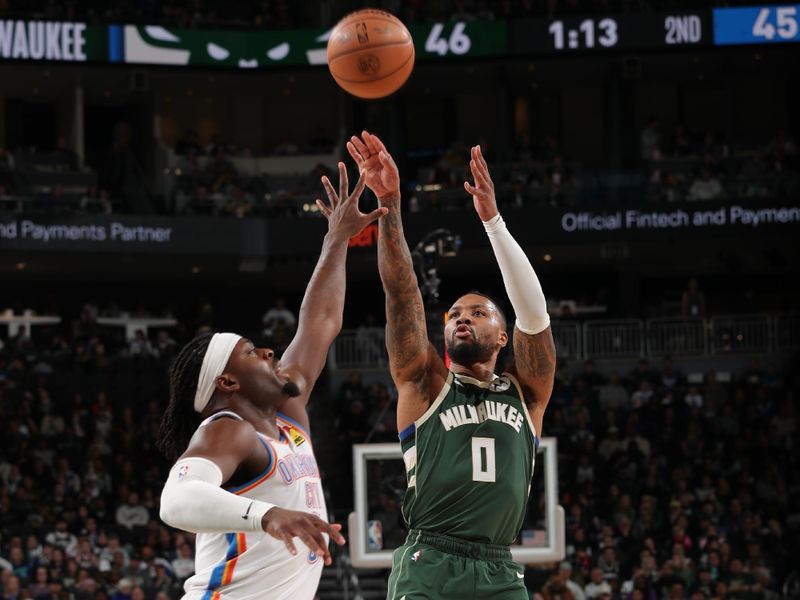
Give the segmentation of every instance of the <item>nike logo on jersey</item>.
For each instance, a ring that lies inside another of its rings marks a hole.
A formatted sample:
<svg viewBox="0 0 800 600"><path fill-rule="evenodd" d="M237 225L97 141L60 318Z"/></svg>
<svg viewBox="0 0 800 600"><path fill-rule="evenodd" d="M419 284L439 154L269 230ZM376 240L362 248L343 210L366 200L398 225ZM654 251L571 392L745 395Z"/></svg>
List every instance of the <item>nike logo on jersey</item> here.
<svg viewBox="0 0 800 600"><path fill-rule="evenodd" d="M476 406L470 405L458 405L440 413L439 417L446 431L468 424L478 424L488 420L498 421L507 424L519 434L524 419L523 415L514 407L505 403L490 400L486 400Z"/></svg>
<svg viewBox="0 0 800 600"><path fill-rule="evenodd" d="M253 505L253 502L251 502L248 506L247 510L246 511L242 516L243 521L244 520L247 520L249 517L249 513Z"/></svg>
<svg viewBox="0 0 800 600"><path fill-rule="evenodd" d="M518 579L524 579L524 573L516 573Z"/></svg>

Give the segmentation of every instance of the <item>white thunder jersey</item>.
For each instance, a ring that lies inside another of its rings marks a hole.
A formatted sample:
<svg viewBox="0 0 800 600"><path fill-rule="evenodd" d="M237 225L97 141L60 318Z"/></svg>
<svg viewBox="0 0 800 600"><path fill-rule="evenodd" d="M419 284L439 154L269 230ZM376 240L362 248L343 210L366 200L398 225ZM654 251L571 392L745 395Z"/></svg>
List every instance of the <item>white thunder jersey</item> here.
<svg viewBox="0 0 800 600"><path fill-rule="evenodd" d="M198 533L196 539L195 574L186 581L184 600L248 600L252 599L289 600L311 600L315 596L323 566L321 558L314 553L298 538L293 539L298 552L294 557L282 542L263 532L233 532L229 533ZM270 458L267 469L257 477L244 485L227 490L241 496L270 503L283 508L312 513L327 521L327 514L319 471L308 434L297 422L280 413L276 421L281 432L280 441L258 433ZM228 416L242 420L241 416L223 410L203 421L201 428L219 417Z"/></svg>

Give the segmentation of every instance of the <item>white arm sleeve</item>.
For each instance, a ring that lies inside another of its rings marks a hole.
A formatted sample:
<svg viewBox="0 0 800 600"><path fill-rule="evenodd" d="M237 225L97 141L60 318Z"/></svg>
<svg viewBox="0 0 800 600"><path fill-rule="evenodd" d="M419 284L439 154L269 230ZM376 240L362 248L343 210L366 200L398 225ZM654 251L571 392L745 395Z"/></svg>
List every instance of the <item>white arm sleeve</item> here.
<svg viewBox="0 0 800 600"><path fill-rule="evenodd" d="M502 217L498 214L487 222L483 222L498 263L509 299L516 315L516 327L524 333L532 335L545 330L551 322L546 309L546 302L541 285L525 253L509 232Z"/></svg>
<svg viewBox="0 0 800 600"><path fill-rule="evenodd" d="M164 522L173 527L195 533L223 533L243 531L263 531L261 524L262 518L274 505L238 496L221 488L223 477L220 467L210 460L198 457L189 457L179 461L172 467L161 495L160 517Z"/></svg>

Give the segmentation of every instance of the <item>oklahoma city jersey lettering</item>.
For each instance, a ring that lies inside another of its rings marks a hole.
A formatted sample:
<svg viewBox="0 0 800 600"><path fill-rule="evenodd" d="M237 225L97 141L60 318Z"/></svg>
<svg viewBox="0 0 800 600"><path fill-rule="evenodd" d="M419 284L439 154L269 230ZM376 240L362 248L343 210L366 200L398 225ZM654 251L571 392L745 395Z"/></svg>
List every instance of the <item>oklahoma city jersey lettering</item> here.
<svg viewBox="0 0 800 600"><path fill-rule="evenodd" d="M408 487L403 505L403 514L409 527L483 543L510 545L519 533L526 509L538 440L518 384L512 375L504 374L490 382L483 382L451 372L438 395L424 415L399 434L407 473Z"/></svg>
<svg viewBox="0 0 800 600"><path fill-rule="evenodd" d="M197 533L195 562L196 574L186 581L184 600L251 600L267 598L271 600L310 600L316 593L323 565L321 559L314 554L298 539L294 540L299 553L293 557L282 542L263 532L233 532L225 534ZM327 520L327 512L318 468L308 434L300 425L279 413L277 424L281 431L281 439L277 440L258 434L270 458L267 468L261 475L246 484L227 490L242 496L271 503L284 508L308 512ZM224 411L207 418L200 427L224 415L241 420L235 413Z"/></svg>

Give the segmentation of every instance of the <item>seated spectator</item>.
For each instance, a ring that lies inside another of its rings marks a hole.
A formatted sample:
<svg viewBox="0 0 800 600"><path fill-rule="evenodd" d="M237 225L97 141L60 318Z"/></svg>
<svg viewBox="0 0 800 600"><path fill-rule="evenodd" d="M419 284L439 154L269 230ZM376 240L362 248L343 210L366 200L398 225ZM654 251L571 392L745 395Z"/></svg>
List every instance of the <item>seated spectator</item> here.
<svg viewBox="0 0 800 600"><path fill-rule="evenodd" d="M692 154L692 149L690 137L683 124L678 124L672 137L670 142L671 146L670 149L672 156L678 158L688 156Z"/></svg>
<svg viewBox="0 0 800 600"><path fill-rule="evenodd" d="M647 161L658 160L661 156L661 138L659 118L651 116L640 134L640 153L642 160Z"/></svg>
<svg viewBox="0 0 800 600"><path fill-rule="evenodd" d="M661 174L660 170L657 170L651 179L651 187L649 191L649 199L652 201L666 203L680 202L685 199L685 195L679 181L678 176L674 173Z"/></svg>
<svg viewBox="0 0 800 600"><path fill-rule="evenodd" d="M273 307L266 311L263 317L262 322L264 326L263 335L267 337L273 336L277 328L287 329L293 332L297 323L297 319L293 312L286 307L285 300L281 297L277 297Z"/></svg>
<svg viewBox="0 0 800 600"><path fill-rule="evenodd" d="M672 390L681 386L684 378L682 373L674 367L674 363L670 357L665 357L662 361L662 366L660 376L660 387L662 391L667 390Z"/></svg>
<svg viewBox="0 0 800 600"><path fill-rule="evenodd" d="M300 150L299 145L285 136L276 146L273 151L274 155L279 156L294 156L300 154Z"/></svg>
<svg viewBox="0 0 800 600"><path fill-rule="evenodd" d="M741 192L746 198L760 198L767 197L771 194L769 177L770 173L769 165L761 152L756 151L750 159L745 161L739 173L738 178L740 184L743 188Z"/></svg>
<svg viewBox="0 0 800 600"><path fill-rule="evenodd" d="M157 355L149 339L145 335L144 330L138 330L135 332L135 336L129 343L129 352L132 357L151 357Z"/></svg>
<svg viewBox="0 0 800 600"><path fill-rule="evenodd" d="M221 134L217 133L214 133L211 138L205 149L205 154L209 156L215 156L220 151L227 155L234 154L233 150L230 145L223 141Z"/></svg>
<svg viewBox="0 0 800 600"><path fill-rule="evenodd" d="M128 530L132 530L138 527L145 527L149 521L149 514L147 508L140 504L139 495L135 492L131 492L126 503L120 504L116 511L116 522L121 526Z"/></svg>
<svg viewBox="0 0 800 600"><path fill-rule="evenodd" d="M587 600L593 600L602 596L610 596L612 593L612 589L608 582L604 579L602 569L595 567L591 571L591 581L584 587L584 593Z"/></svg>
<svg viewBox="0 0 800 600"><path fill-rule="evenodd" d="M248 215L253 209L254 200L252 196L244 190L238 185L232 185L227 201L223 207L223 212L234 216L240 219Z"/></svg>
<svg viewBox="0 0 800 600"><path fill-rule="evenodd" d="M180 548L178 557L172 561L172 567L176 578L181 582L185 581L190 576L194 573L195 568L193 555L191 546L187 543L183 543Z"/></svg>
<svg viewBox="0 0 800 600"><path fill-rule="evenodd" d="M47 534L45 538L46 543L54 547L60 548L69 553L74 553L77 548L77 537L69 531L66 520L61 519L56 522L55 530Z"/></svg>
<svg viewBox="0 0 800 600"><path fill-rule="evenodd" d="M604 410L616 410L627 406L629 401L629 396L626 389L622 384L618 371L612 371L609 377L609 381L604 385L599 388L599 405Z"/></svg>
<svg viewBox="0 0 800 600"><path fill-rule="evenodd" d="M553 162L546 170L547 174L546 183L548 197L548 201L551 206L570 206L574 203L577 191L576 184L571 171L564 163L562 156L558 155L553 158Z"/></svg>
<svg viewBox="0 0 800 600"><path fill-rule="evenodd" d="M704 292L700 291L698 281L694 278L690 278L687 289L683 292L681 305L682 307L682 316L685 318L705 318L706 314L706 306Z"/></svg>
<svg viewBox="0 0 800 600"><path fill-rule="evenodd" d="M708 167L704 167L701 172L701 176L693 181L690 187L687 200L694 201L716 200L724 198L724 191L718 178L714 176Z"/></svg>

